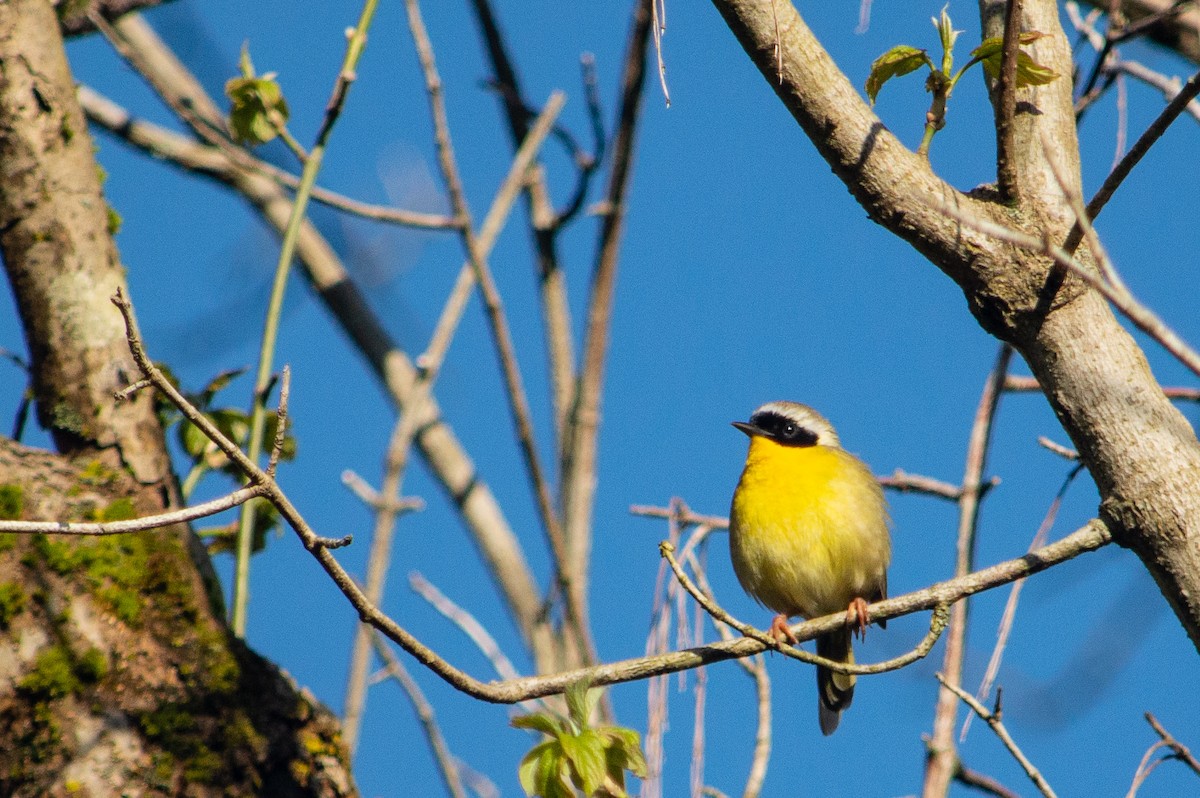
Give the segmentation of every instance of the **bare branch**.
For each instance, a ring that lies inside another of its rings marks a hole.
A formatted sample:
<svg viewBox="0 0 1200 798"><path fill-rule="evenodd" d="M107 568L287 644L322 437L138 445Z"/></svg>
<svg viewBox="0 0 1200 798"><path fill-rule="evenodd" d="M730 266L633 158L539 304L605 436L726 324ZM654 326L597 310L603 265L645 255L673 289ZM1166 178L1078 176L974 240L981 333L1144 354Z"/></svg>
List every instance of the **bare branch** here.
<svg viewBox="0 0 1200 798"><path fill-rule="evenodd" d="M612 149L612 161L590 292L583 346L583 360L573 393L564 439L561 463L561 500L570 567L576 589L586 593L591 545L591 523L596 481L596 464L600 403L618 258L644 81L647 44L651 25L650 7L654 0L635 0L631 30L628 38L622 77L622 86Z"/></svg>
<svg viewBox="0 0 1200 798"><path fill-rule="evenodd" d="M1024 755L1008 733L997 712L990 711L956 684L949 682L940 672L936 677L944 687L952 692L971 708L978 716L988 724L1045 798L1056 798L1055 793L1039 772Z"/></svg>
<svg viewBox="0 0 1200 798"><path fill-rule="evenodd" d="M747 657L773 647L749 638L727 643L715 643L699 648L566 671L550 675L484 683L450 664L376 607L329 551L325 539L315 533L277 484L195 409L147 357L127 300L119 294L114 300L125 319L131 352L139 368L180 412L203 431L246 473L252 484L258 484L302 542L357 611L362 620L379 630L456 689L487 702L513 703L560 693L572 684L586 678L596 686L643 679L725 660ZM1095 520L1065 538L1036 551L965 576L871 605L869 614L877 621L951 604L967 596L1025 577L1112 542L1111 534L1102 522ZM791 630L799 642L847 626L849 621L844 612L796 625Z"/></svg>
<svg viewBox="0 0 1200 798"><path fill-rule="evenodd" d="M1141 785L1158 766L1169 759L1178 759L1190 768L1196 775L1200 777L1200 764L1187 747L1177 741L1159 722L1152 713L1146 712L1144 717L1161 739L1149 747L1143 756L1136 771L1126 798L1134 798ZM1156 751L1165 748L1172 752L1150 762Z"/></svg>
<svg viewBox="0 0 1200 798"><path fill-rule="evenodd" d="M1152 713L1148 712L1144 714L1147 721L1167 746L1171 748L1175 756L1192 770L1196 775L1200 777L1200 761L1192 754L1190 750L1171 735L1166 730Z"/></svg>
<svg viewBox="0 0 1200 798"><path fill-rule="evenodd" d="M1017 59L1019 51L1019 37L1021 25L1021 0L1008 0L1005 7L1004 28L1001 67L997 88L997 105L996 114L998 187L1003 201L1018 202L1020 198L1017 157L1014 151L1014 133L1013 126L1016 108L1017 76Z"/></svg>
<svg viewBox="0 0 1200 798"><path fill-rule="evenodd" d="M1188 345L1150 310L1128 294L1120 291L1048 239L1040 238L1008 228L998 224L971 216L947 204L943 204L940 209L948 216L977 231L1027 250L1044 254L1065 268L1099 293L1140 329L1156 341L1194 373L1200 376L1200 355Z"/></svg>
<svg viewBox="0 0 1200 798"><path fill-rule="evenodd" d="M1028 392L1041 393L1042 389L1035 377L1017 375L1009 375L1006 379L1004 389L1009 392L1019 393ZM1200 388L1192 388L1177 386L1167 386L1162 389L1165 396L1171 399L1200 402Z"/></svg>
<svg viewBox="0 0 1200 798"><path fill-rule="evenodd" d="M1140 137L1108 176L1086 207L1088 218L1094 220L1124 180L1167 129L1200 93L1200 72L1193 75ZM1062 247L1068 253L1073 253L1083 235L1082 226L1077 222Z"/></svg>
<svg viewBox="0 0 1200 798"><path fill-rule="evenodd" d="M519 675L512 663L486 628L471 614L447 597L421 574L415 571L409 574L409 582L411 589L423 598L440 613L464 632L491 663L499 676L503 679L517 679Z"/></svg>
<svg viewBox="0 0 1200 798"><path fill-rule="evenodd" d="M1182 91L1183 85L1177 77L1169 77L1148 68L1139 62L1122 58L1113 68L1117 71L1141 81L1161 91L1167 100L1171 101ZM1194 99L1186 104L1186 112L1200 123L1200 103Z"/></svg>
<svg viewBox="0 0 1200 798"><path fill-rule="evenodd" d="M506 392L520 447L533 488L536 502L555 561L558 580L563 592L566 619L579 647L578 653L582 662L594 662L596 657L587 616L586 596L578 571L571 567L567 544L535 442L532 416L522 382L510 330L499 292L471 224L470 212L462 186L451 141L449 127L433 50L416 0L405 0L410 27L424 75L435 131L435 142L443 176L454 213L464 223L460 234L483 298L506 385Z"/></svg>
<svg viewBox="0 0 1200 798"><path fill-rule="evenodd" d="M383 661L388 675L398 683L410 701L417 715L445 786L452 798L466 798L458 765L450 751L436 719L435 711L415 681L378 632L374 632L371 637L375 650Z"/></svg>
<svg viewBox="0 0 1200 798"><path fill-rule="evenodd" d="M208 517L240 505L266 493L262 485L252 485L232 492L223 497L177 510L127 520L104 522L28 521L18 520L0 520L0 533L43 534L63 534L85 536L103 536L145 531L172 525L186 523L202 518Z"/></svg>
<svg viewBox="0 0 1200 798"><path fill-rule="evenodd" d="M998 628L996 642L980 685L976 692L976 697L981 701L990 693L1000 668L1007 642L1013 626L1018 602L1025 580L1017 580L1011 587ZM1064 480L1044 517L1029 546L1031 551L1042 546L1052 529L1062 503L1068 489L1084 467L1077 463ZM966 738L973 715L968 715L964 722L959 738L961 743Z"/></svg>
<svg viewBox="0 0 1200 798"><path fill-rule="evenodd" d="M397 513L391 508L399 502L400 489L413 442L419 432L420 408L429 398L474 285L476 271L469 260L462 268L455 285L444 306L425 353L418 359L422 369L410 395L414 410L403 413L394 426L386 451L380 505L377 509L368 563L366 594L373 604L380 604L391 559L391 547ZM478 246L485 251L491 248L505 223L537 152L551 128L565 100L561 93L555 93L518 151L513 163L492 204L479 237ZM343 733L348 748L353 751L356 746L366 692L366 679L369 662L369 627L359 623L352 648L345 702Z"/></svg>
<svg viewBox="0 0 1200 798"><path fill-rule="evenodd" d="M993 778L974 770L968 768L959 762L953 777L955 781L978 791L1001 798L1020 798L1017 794L1006 787Z"/></svg>
<svg viewBox="0 0 1200 798"><path fill-rule="evenodd" d="M1012 353L1010 345L1001 344L995 364L981 393L968 443L959 509L955 575L968 574L973 568L981 495L982 474L985 467L994 420ZM936 702L929 756L926 761L923 795L940 796L946 794L957 764L954 735L958 704L951 692L941 689ZM951 609L949 632L943 660L943 669L949 682L956 686L961 683L966 641L968 603L962 601Z"/></svg>

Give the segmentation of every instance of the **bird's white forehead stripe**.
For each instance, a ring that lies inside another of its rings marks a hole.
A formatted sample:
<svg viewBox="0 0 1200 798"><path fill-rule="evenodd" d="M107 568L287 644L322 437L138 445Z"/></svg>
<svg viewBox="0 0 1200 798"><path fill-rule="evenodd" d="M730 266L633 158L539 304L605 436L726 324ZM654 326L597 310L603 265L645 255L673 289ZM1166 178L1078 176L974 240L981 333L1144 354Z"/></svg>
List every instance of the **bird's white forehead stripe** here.
<svg viewBox="0 0 1200 798"><path fill-rule="evenodd" d="M840 446L840 441L832 425L816 411L806 405L788 401L774 401L764 404L755 410L751 417L752 423L757 416L772 414L787 418L816 434L818 444L826 446Z"/></svg>

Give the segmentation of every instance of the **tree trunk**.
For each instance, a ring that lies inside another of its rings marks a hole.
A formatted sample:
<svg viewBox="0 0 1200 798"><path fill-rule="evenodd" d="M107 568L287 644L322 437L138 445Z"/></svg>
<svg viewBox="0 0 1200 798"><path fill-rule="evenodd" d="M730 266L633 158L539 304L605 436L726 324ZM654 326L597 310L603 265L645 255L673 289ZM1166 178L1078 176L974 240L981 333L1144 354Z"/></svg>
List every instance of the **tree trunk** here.
<svg viewBox="0 0 1200 798"><path fill-rule="evenodd" d="M17 796L130 794L335 796L354 795L336 719L278 670L235 639L224 624L221 597L205 552L190 529L180 526L143 534L96 538L0 535L0 729L0 794ZM38 418L50 431L62 455L32 450L0 437L0 518L112 520L160 511L176 503L177 489L151 395L117 404L113 393L138 377L125 343L124 324L109 298L126 283L110 230L112 214L104 200L91 139L77 101L54 9L48 0L0 2L0 246L28 342Z"/></svg>

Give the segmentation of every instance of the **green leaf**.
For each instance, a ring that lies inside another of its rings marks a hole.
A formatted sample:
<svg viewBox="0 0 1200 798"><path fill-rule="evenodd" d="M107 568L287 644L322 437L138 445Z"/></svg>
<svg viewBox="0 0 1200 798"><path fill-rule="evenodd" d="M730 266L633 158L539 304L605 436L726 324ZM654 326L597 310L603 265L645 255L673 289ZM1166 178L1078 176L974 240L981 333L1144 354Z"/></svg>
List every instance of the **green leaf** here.
<svg viewBox="0 0 1200 798"><path fill-rule="evenodd" d="M239 70L244 78L254 78L256 75L255 70L250 57L248 40L244 40L239 59Z"/></svg>
<svg viewBox="0 0 1200 798"><path fill-rule="evenodd" d="M962 31L955 31L948 13L948 5L941 10L939 17L931 20L938 33L946 63L945 70L949 70L951 62L951 55L958 36Z"/></svg>
<svg viewBox="0 0 1200 798"><path fill-rule="evenodd" d="M225 92L231 103L229 125L235 139L240 143L262 144L272 140L279 134L276 123L285 124L289 116L289 109L273 72L257 76L249 55L248 44L244 44L239 64L241 77L231 79L226 83Z"/></svg>
<svg viewBox="0 0 1200 798"><path fill-rule="evenodd" d="M920 49L906 45L897 45L886 52L873 62L866 84L866 92L871 103L873 105L882 86L891 78L908 74L925 65L932 71L934 67L926 52Z"/></svg>
<svg viewBox="0 0 1200 798"><path fill-rule="evenodd" d="M547 713L534 713L515 717L510 722L513 727L534 730L555 738L567 731L565 724L561 719Z"/></svg>
<svg viewBox="0 0 1200 798"><path fill-rule="evenodd" d="M1045 85L1058 78L1059 74L1035 61L1029 54L1022 50L1018 50L1017 59L1017 87L1021 88L1033 85ZM998 79L1001 69L1003 42L1003 37L992 37L985 40L971 53L973 61L981 62L988 77L994 80ZM1019 35L1019 44L1024 45L1031 43L1045 36L1043 32L1029 31Z"/></svg>
<svg viewBox="0 0 1200 798"><path fill-rule="evenodd" d="M602 735L587 728L577 736L565 735L560 738L563 753L569 761L577 778L574 783L588 796L593 795L605 781L607 761L605 739Z"/></svg>
<svg viewBox="0 0 1200 798"><path fill-rule="evenodd" d="M193 461L199 461L202 457L209 440L200 429L189 421L180 424L177 435L180 445Z"/></svg>
<svg viewBox="0 0 1200 798"><path fill-rule="evenodd" d="M547 778L552 768L558 768L557 762L552 761L560 757L557 742L550 740L539 744L529 751L519 764L518 773L521 785L527 796L544 795Z"/></svg>
<svg viewBox="0 0 1200 798"><path fill-rule="evenodd" d="M610 762L616 761L621 768L628 770L638 777L645 779L648 773L648 768L641 747L640 736L637 731L623 727L606 727L600 732L609 739L608 754Z"/></svg>
<svg viewBox="0 0 1200 798"><path fill-rule="evenodd" d="M595 704L595 700L589 700L590 679L585 679L568 686L565 692L565 697L568 708L568 714L578 730L582 731L588 728L591 715Z"/></svg>
<svg viewBox="0 0 1200 798"><path fill-rule="evenodd" d="M241 368L222 371L213 377L200 393L192 398L197 407L206 408L210 405L215 395L229 385L232 381L246 372L246 366Z"/></svg>
<svg viewBox="0 0 1200 798"><path fill-rule="evenodd" d="M278 411L268 411L266 416L261 445L264 450L269 451L274 444L275 437L278 427ZM286 432L279 456L282 461L289 462L295 459L298 445L294 436Z"/></svg>

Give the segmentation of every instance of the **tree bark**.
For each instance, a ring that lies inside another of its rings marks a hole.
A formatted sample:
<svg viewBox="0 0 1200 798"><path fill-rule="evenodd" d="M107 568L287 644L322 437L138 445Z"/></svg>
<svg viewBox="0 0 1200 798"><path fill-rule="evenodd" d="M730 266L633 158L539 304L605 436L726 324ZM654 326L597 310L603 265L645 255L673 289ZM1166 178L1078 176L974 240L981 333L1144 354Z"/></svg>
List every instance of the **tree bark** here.
<svg viewBox="0 0 1200 798"><path fill-rule="evenodd" d="M0 795L233 795L354 796L336 719L274 667L233 638L224 622L220 594L206 554L191 530L181 527L143 534L98 538L0 536L0 729ZM159 511L175 504L177 489L151 395L117 404L114 392L137 379L121 318L109 298L125 284L86 124L77 102L55 12L49 0L14 0L0 4L0 246L29 347L37 414L63 455L31 450L0 437L0 518L112 520Z"/></svg>

